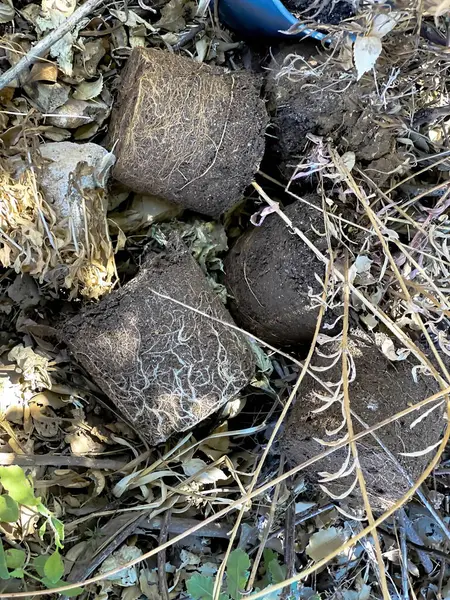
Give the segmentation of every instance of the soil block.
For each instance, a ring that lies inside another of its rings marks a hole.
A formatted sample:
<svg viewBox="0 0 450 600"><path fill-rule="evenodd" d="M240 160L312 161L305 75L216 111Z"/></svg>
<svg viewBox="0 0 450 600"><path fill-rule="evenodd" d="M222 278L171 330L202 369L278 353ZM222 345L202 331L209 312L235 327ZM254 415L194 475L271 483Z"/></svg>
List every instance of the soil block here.
<svg viewBox="0 0 450 600"><path fill-rule="evenodd" d="M135 278L94 306L87 307L61 327L60 336L77 359L125 416L152 445L165 441L171 434L189 429L218 409L237 394L248 382L252 375L254 362L251 351L244 336L228 327L158 295L163 294L225 322L233 322L188 249L175 237L163 253L149 255Z"/></svg>
<svg viewBox="0 0 450 600"><path fill-rule="evenodd" d="M349 385L350 409L370 427L439 391L438 385L432 377L417 372L417 383L413 379L412 367L416 364L415 359L394 362L388 361L368 334L358 329L351 332L349 350L356 369L356 378ZM320 444L317 439L329 442L342 440L346 431L345 427L335 434L326 432L334 432L342 422L342 408L339 401L321 412L313 412L324 406L324 402L329 395L319 382L307 375L303 382L297 399L280 442L292 467L300 464L329 448ZM411 425L429 410L429 405L377 430L375 434L410 476L413 481L417 480L433 456L433 451L423 456L407 457L401 454L421 451L439 442L445 427L445 423L442 406L433 411L415 425ZM393 461L369 433L357 443L358 454L372 508L383 510L392 506L411 486ZM304 470L313 481L320 481L322 472L337 473L347 458L348 448L342 448ZM350 486L356 476L354 472L323 484L336 496L342 495ZM341 359L329 370L315 371L322 381L338 383L341 378ZM312 362L313 366L322 368L331 365L336 358L323 358L316 355ZM350 505L362 507L362 499L357 485L350 499ZM326 354L330 355L339 350L340 339L326 346ZM353 416L353 423L356 434L366 428Z"/></svg>
<svg viewBox="0 0 450 600"><path fill-rule="evenodd" d="M253 227L239 238L225 260L225 282L230 298L230 309L235 319L244 329L270 343L281 346L309 342L313 337L318 315L318 302L310 296L321 293L321 287L317 280L316 275L323 280L325 269L324 265L298 236L294 235L278 215L273 214L266 217L260 227ZM326 238L320 238L317 232L324 231L322 213L299 201L284 209L285 213L300 230L322 251L326 250ZM316 196L305 196L306 200L318 205L319 201Z"/></svg>
<svg viewBox="0 0 450 600"><path fill-rule="evenodd" d="M317 67L317 55L312 55L311 46L307 44L284 47L272 61L266 87L268 99L268 108L272 118L272 137L271 150L275 156L274 160L283 178L289 180L294 174L296 167L305 153L308 133L331 140L341 153L352 151L372 179L379 185L383 184L394 170L404 162L405 156L395 153L395 136L383 119L383 114L377 114L371 106L370 97L371 90L366 90L362 83L349 85L347 81L341 82L311 75ZM387 156L389 165L386 171L380 171L380 164L370 164ZM291 63L293 55L302 56L301 60L297 59Z"/></svg>
<svg viewBox="0 0 450 600"><path fill-rule="evenodd" d="M137 48L132 51L124 73L117 103L113 111L109 136L109 147L114 147L117 161L112 174L115 178L137 192L159 196L189 209L218 218L239 200L258 168L264 152L264 134L268 119L264 103L260 96L261 79L246 72L227 72L219 67L212 67L178 55L155 49Z"/></svg>

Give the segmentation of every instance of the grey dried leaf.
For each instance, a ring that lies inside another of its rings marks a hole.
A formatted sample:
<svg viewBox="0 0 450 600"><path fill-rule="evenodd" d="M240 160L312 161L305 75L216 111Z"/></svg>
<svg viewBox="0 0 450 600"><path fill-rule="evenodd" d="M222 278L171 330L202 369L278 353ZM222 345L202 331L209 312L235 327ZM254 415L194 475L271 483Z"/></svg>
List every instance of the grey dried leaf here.
<svg viewBox="0 0 450 600"><path fill-rule="evenodd" d="M102 91L103 87L103 77L100 73L100 75L96 80L92 81L86 81L77 86L77 88L73 94L73 98L77 100L91 100L99 96Z"/></svg>
<svg viewBox="0 0 450 600"><path fill-rule="evenodd" d="M7 23L13 20L15 15L14 7L12 5L9 1L4 2L6 1L0 3L0 23Z"/></svg>
<svg viewBox="0 0 450 600"><path fill-rule="evenodd" d="M67 102L69 98L70 88L61 83L50 84L39 82L24 88L27 94L36 104L41 111L47 114L52 114Z"/></svg>

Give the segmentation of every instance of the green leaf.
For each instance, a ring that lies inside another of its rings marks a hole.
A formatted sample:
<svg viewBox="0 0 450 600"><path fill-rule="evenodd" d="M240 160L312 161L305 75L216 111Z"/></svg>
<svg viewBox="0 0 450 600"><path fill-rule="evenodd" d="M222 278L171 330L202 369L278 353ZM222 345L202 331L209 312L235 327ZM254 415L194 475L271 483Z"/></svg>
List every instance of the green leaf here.
<svg viewBox="0 0 450 600"><path fill-rule="evenodd" d="M28 506L37 506L41 501L35 497L33 489L30 482L26 477L22 468L16 465L0 467L0 482L5 489L6 489L13 500L20 504Z"/></svg>
<svg viewBox="0 0 450 600"><path fill-rule="evenodd" d="M212 600L213 597L214 581L212 577L206 576L199 574L194 574L187 582L187 590L189 594L193 600Z"/></svg>
<svg viewBox="0 0 450 600"><path fill-rule="evenodd" d="M269 572L271 576L272 582L274 584L283 582L286 578L287 569L285 565L280 565L276 557L269 562L268 567Z"/></svg>
<svg viewBox="0 0 450 600"><path fill-rule="evenodd" d="M51 516L50 520L50 524L55 536L55 543L56 547L60 549L63 548L62 541L64 541L65 532L64 531L64 523L58 519L53 516Z"/></svg>
<svg viewBox="0 0 450 600"><path fill-rule="evenodd" d="M3 543L0 537L0 579L6 580L10 578L10 575L7 568L5 552L3 547Z"/></svg>
<svg viewBox="0 0 450 600"><path fill-rule="evenodd" d="M10 572L10 577L19 579L23 579L25 574L24 570L22 568L18 568L13 570Z"/></svg>
<svg viewBox="0 0 450 600"><path fill-rule="evenodd" d="M269 572L269 564L272 560L277 559L277 553L275 553L272 549L266 548L265 548L263 552L264 566L267 573Z"/></svg>
<svg viewBox="0 0 450 600"><path fill-rule="evenodd" d="M43 538L45 534L47 525L47 521L44 521L42 525L40 526L38 530L38 534L40 539L44 539Z"/></svg>
<svg viewBox="0 0 450 600"><path fill-rule="evenodd" d="M248 554L239 548L230 553L226 568L228 592L233 599L234 600L240 600L242 595L241 593L245 588L249 573L250 561Z"/></svg>
<svg viewBox="0 0 450 600"><path fill-rule="evenodd" d="M60 580L64 572L64 564L58 550L57 550L48 557L44 565L44 573L46 578L51 582L55 582Z"/></svg>
<svg viewBox="0 0 450 600"><path fill-rule="evenodd" d="M32 563L33 567L41 579L45 577L44 567L48 559L48 555L38 555L38 556L34 558Z"/></svg>
<svg viewBox="0 0 450 600"><path fill-rule="evenodd" d="M19 508L17 502L8 494L0 496L0 521L5 522L14 522L18 520L19 516Z"/></svg>
<svg viewBox="0 0 450 600"><path fill-rule="evenodd" d="M61 579L53 582L46 577L43 577L41 581L49 589L51 589L67 585L67 582ZM75 597L84 592L83 588L79 587L69 588L60 594L68 597Z"/></svg>
<svg viewBox="0 0 450 600"><path fill-rule="evenodd" d="M11 549L6 550L5 554L6 562L7 567L11 569L21 569L25 563L26 557L26 552L22 550L18 549L11 548Z"/></svg>

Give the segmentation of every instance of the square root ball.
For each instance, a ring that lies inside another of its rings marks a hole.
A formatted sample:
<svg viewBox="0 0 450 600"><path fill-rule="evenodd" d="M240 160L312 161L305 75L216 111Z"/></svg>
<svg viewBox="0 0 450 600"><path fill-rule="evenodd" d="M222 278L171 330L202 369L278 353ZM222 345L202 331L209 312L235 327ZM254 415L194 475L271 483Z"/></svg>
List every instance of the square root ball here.
<svg viewBox="0 0 450 600"><path fill-rule="evenodd" d="M226 323L233 322L197 264L183 244L177 240L164 253L148 257L136 278L95 305L85 309L63 326L60 336L77 359L125 416L152 445L165 441L171 434L189 429L218 409L237 394L248 382L253 373L254 364L251 350L244 336L223 324L163 297L157 293L175 299Z"/></svg>
<svg viewBox="0 0 450 600"><path fill-rule="evenodd" d="M409 453L418 453L434 446L440 440L445 429L445 402L435 402L392 422L374 432L380 443L369 433L357 442L358 455L372 509L387 510L411 488L402 468L415 483L434 455L436 448L421 456L404 456ZM356 434L382 421L438 392L440 388L433 376L423 374L418 370L414 381L412 368L419 363L413 358L394 362L388 361L368 334L359 329L352 331L349 341L349 353L356 373L349 386L350 407L353 413L352 420ZM339 429L343 421L342 396L338 394L342 361L338 356L341 340L337 339L320 348L329 358L314 356L312 363L320 379L331 385L331 394L317 381L307 375L302 383L299 394L280 442L291 465L299 465L330 448L317 440L331 444L344 438L347 431L346 425ZM356 475L352 468L353 458L348 464L348 446L338 450L304 469L313 481L320 482L335 496L343 496L351 487ZM350 507L362 509L363 503L358 484L346 500ZM335 392L337 400L331 406L319 412ZM324 473L338 474L342 468L341 475L326 482ZM379 343L383 342L387 337L378 333ZM389 456L381 445L389 451Z"/></svg>
<svg viewBox="0 0 450 600"><path fill-rule="evenodd" d="M248 73L228 73L222 68L205 65L184 57L154 49L135 48L131 53L123 78L117 103L113 111L109 136L109 147L114 147L117 158L113 176L136 192L156 195L203 214L218 217L241 199L244 190L250 184L263 156L265 128L268 120L264 102L260 97L261 80L256 76Z"/></svg>

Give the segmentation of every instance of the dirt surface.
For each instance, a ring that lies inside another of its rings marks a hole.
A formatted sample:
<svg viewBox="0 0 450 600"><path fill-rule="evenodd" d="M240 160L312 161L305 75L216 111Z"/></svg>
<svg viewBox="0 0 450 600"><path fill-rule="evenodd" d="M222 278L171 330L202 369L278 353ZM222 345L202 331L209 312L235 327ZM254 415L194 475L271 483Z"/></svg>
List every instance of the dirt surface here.
<svg viewBox="0 0 450 600"><path fill-rule="evenodd" d="M418 374L418 382L414 382L411 370L415 363L414 359L395 362L388 361L367 333L357 330L352 332L349 348L356 370L356 379L350 385L349 392L352 411L369 427L439 391L437 383L432 377ZM298 465L324 451L325 447L315 439L331 442L341 439L346 428L334 435L326 435L336 430L342 422L342 409L339 401L324 411L314 414L314 410L319 409L329 395L324 388L310 377L306 376L283 435L279 440L292 465ZM382 443L415 481L429 462L433 454L417 457L403 457L401 453L422 451L440 440L445 424L442 405L412 428L411 424L430 407L425 408L386 426L376 432ZM360 461L372 507L386 510L411 487L407 480L373 437L369 435L357 444ZM337 473L347 458L347 449L339 450L305 470L314 481L320 480L320 472ZM339 496L350 486L354 478L354 471L350 474L323 485ZM331 369L321 373L323 380L336 383L341 380L341 360ZM335 359L316 356L311 363L317 367L329 366ZM326 354L330 355L339 349L340 339L326 348ZM365 427L353 417L355 432L361 431ZM359 492L355 491L353 500L361 504Z"/></svg>
<svg viewBox="0 0 450 600"><path fill-rule="evenodd" d="M113 174L116 179L130 187L133 191L156 195L198 212L218 217L238 201L257 170L264 151L264 136L267 119L264 103L260 96L261 81L258 76L247 73L228 73L219 67L212 67L160 50L140 48L133 50L123 77L109 132L109 146L115 146L117 161Z"/></svg>
<svg viewBox="0 0 450 600"><path fill-rule="evenodd" d="M237 321L248 331L270 343L278 344L282 346L311 341L318 316L317 302L310 298L310 292L317 294L321 292L315 274L322 278L324 274L324 266L297 236L292 234L278 215L272 214L267 217L261 226L253 227L240 237L225 259L226 285L231 298L230 304L232 313ZM285 209L286 215L292 219L294 225L298 226L312 242L323 250L327 247L324 238L320 238L313 230L323 231L323 222L321 213L298 201ZM311 196L306 199L318 203L317 197Z"/></svg>
<svg viewBox="0 0 450 600"><path fill-rule="evenodd" d="M389 121L372 109L370 103L370 93L360 84L353 84L349 87L346 81L336 82L311 76L311 70L308 66L308 61L317 67L317 60L311 57L309 45L298 44L284 49L274 58L270 66L271 72L267 81L268 108L272 118L274 140L271 145L282 179L291 179L296 167L305 153L308 133L328 139L343 153L349 150L355 153L356 159L362 163L364 167L370 167L370 162L389 155L395 147L395 136L389 128ZM286 68L292 60L293 53L303 57L306 62L295 60L295 72Z"/></svg>
<svg viewBox="0 0 450 600"><path fill-rule="evenodd" d="M283 0L283 4L293 13L301 19L313 19L319 23L338 25L342 21L354 15L355 11L353 4L344 0L336 2L326 0L323 2L310 2L310 0Z"/></svg>
<svg viewBox="0 0 450 600"><path fill-rule="evenodd" d="M165 253L149 256L139 273L132 281L97 304L82 311L60 329L60 337L69 347L73 354L126 417L151 444L162 442L175 432L187 430L211 414L232 398L248 383L253 367L251 352L244 338L235 331L155 294L151 289L177 300L226 322L232 321L189 251L176 239Z"/></svg>

